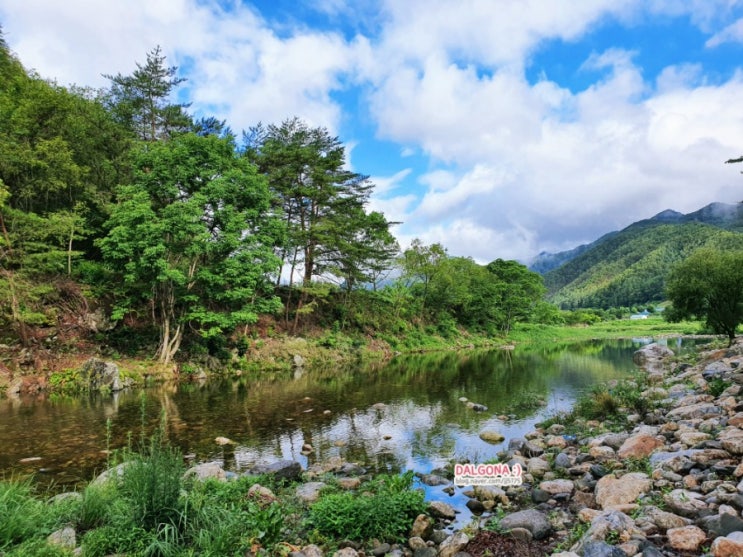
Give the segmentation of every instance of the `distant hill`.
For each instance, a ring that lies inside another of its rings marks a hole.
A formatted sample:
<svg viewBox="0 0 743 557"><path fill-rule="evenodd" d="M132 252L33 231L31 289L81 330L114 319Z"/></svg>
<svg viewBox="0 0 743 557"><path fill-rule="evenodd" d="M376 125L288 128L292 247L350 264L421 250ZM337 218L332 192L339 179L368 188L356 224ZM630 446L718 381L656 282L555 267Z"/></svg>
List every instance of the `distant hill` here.
<svg viewBox="0 0 743 557"><path fill-rule="evenodd" d="M672 266L700 247L714 247L722 249L743 249L743 205L714 203L687 215L668 209L649 219L639 221L620 231L607 234L592 243L559 254L541 254L529 268L543 273L551 301L565 308L629 306L662 300L666 275Z"/></svg>

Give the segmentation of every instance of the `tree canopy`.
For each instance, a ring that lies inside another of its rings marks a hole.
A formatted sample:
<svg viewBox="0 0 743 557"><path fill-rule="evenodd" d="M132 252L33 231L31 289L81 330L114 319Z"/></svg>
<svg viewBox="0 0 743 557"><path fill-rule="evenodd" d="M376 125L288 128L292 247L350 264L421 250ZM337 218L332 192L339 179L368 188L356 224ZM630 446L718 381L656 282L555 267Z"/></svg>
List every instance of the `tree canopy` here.
<svg viewBox="0 0 743 557"><path fill-rule="evenodd" d="M664 312L669 321L678 321L686 319L703 319L713 332L727 335L731 342L735 337L737 328L743 319L743 251L732 251L726 252L709 249L702 249L694 253L672 270L667 282L666 293L673 305Z"/></svg>

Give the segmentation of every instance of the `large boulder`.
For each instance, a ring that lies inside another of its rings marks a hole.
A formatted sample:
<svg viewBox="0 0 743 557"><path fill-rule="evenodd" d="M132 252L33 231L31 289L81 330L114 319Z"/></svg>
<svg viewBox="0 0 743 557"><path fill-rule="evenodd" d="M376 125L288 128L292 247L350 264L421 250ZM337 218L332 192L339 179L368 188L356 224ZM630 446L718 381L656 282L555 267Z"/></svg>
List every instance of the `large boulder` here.
<svg viewBox="0 0 743 557"><path fill-rule="evenodd" d="M119 370L116 364L109 362L105 362L97 358L91 358L83 364L80 370L80 374L81 378L90 389L95 390L109 389L111 391L120 391L123 387L119 374Z"/></svg>

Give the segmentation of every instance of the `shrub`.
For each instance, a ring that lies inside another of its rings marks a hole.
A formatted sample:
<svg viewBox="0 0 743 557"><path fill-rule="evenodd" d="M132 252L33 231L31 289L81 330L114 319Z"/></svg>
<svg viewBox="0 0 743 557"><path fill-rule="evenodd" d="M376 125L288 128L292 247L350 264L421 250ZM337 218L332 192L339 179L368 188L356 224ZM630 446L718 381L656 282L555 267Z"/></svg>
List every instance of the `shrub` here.
<svg viewBox="0 0 743 557"><path fill-rule="evenodd" d="M327 495L319 500L310 510L310 523L320 534L335 539L368 540L375 538L381 540L395 541L404 539L417 515L424 511L424 494L417 490L411 490L412 480L412 472L396 477L383 476L365 486L372 492L361 495L348 492Z"/></svg>

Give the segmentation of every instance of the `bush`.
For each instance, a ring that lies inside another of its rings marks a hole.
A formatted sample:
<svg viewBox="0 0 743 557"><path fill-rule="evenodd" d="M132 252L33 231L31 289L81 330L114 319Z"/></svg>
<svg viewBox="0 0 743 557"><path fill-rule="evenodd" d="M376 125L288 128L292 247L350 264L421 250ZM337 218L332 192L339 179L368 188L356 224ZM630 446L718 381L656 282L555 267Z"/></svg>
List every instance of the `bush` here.
<svg viewBox="0 0 743 557"><path fill-rule="evenodd" d="M319 500L310 510L310 523L320 534L333 539L368 540L374 539L392 541L402 540L409 531L415 517L425 509L423 491L411 490L412 480L412 471L402 476L396 477L383 476L365 486L371 493L361 495L347 492L327 495Z"/></svg>

